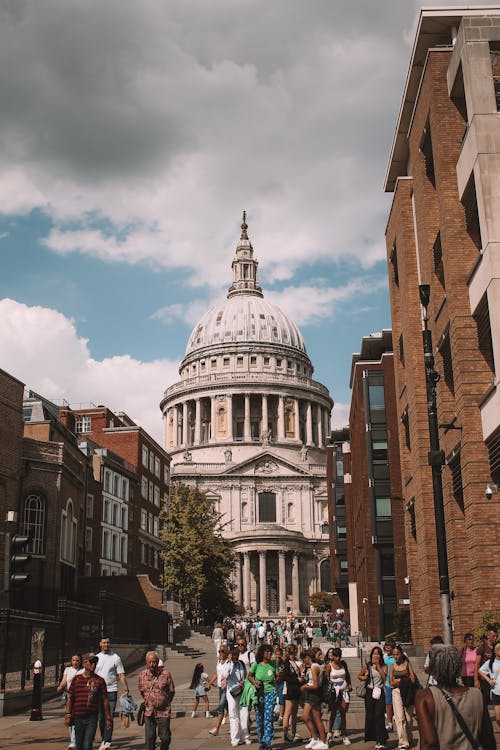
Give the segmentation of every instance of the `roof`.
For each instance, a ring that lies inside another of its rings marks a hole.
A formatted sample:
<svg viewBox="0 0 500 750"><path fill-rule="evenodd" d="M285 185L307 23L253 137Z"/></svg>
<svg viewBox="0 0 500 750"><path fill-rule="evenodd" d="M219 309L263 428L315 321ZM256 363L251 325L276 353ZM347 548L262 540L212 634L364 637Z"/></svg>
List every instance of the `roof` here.
<svg viewBox="0 0 500 750"><path fill-rule="evenodd" d="M453 47L455 36L463 17L478 16L500 15L500 5L480 5L476 6L447 6L425 7L421 9L397 122L384 184L385 192L394 191L398 177L407 176L408 150L408 136L422 76L428 52L431 48Z"/></svg>

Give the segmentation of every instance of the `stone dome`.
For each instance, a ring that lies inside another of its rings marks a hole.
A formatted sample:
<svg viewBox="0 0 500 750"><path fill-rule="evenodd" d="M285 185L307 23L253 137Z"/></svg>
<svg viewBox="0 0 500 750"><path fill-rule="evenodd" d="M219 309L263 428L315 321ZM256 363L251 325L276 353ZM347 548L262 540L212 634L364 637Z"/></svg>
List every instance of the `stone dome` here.
<svg viewBox="0 0 500 750"><path fill-rule="evenodd" d="M207 347L214 347L226 344L253 343L277 345L297 350L307 356L304 340L296 324L275 305L268 302L259 295L242 293L225 299L208 311L200 320L193 330L188 341L185 356Z"/></svg>

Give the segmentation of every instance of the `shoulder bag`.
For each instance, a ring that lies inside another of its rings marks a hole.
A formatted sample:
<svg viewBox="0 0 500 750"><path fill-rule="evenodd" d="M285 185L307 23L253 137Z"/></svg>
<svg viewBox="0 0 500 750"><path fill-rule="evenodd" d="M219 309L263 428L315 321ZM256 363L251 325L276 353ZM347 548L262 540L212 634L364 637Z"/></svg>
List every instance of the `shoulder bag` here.
<svg viewBox="0 0 500 750"><path fill-rule="evenodd" d="M480 746L473 736L462 715L459 711L451 697L448 693L441 688L442 687L437 686L443 695L448 704L452 710L455 716L462 731L474 750L480 750Z"/></svg>
<svg viewBox="0 0 500 750"><path fill-rule="evenodd" d="M153 680L150 686L144 701L140 705L137 714L136 720L138 726L143 726L145 722L145 715L146 705L154 684L158 678L158 674Z"/></svg>

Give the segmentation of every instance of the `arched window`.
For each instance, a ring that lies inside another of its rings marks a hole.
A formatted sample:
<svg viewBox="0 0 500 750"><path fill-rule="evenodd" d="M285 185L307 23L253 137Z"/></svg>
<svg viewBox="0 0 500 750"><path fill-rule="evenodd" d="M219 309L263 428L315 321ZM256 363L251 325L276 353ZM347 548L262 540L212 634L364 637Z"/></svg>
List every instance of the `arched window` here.
<svg viewBox="0 0 500 750"><path fill-rule="evenodd" d="M73 503L70 497L67 502L66 508L61 511L61 526L60 557L61 561L65 562L71 565L75 565L76 561L77 522L73 508Z"/></svg>
<svg viewBox="0 0 500 750"><path fill-rule="evenodd" d="M272 492L264 492L259 494L258 498L259 500L259 522L264 523L276 523L276 495Z"/></svg>
<svg viewBox="0 0 500 750"><path fill-rule="evenodd" d="M30 494L25 498L23 520L23 534L30 536L33 540L28 551L34 555L44 555L45 525L45 501L40 495L34 494Z"/></svg>
<svg viewBox="0 0 500 750"><path fill-rule="evenodd" d="M322 591L330 591L330 559L326 559L321 562L320 567L320 585Z"/></svg>

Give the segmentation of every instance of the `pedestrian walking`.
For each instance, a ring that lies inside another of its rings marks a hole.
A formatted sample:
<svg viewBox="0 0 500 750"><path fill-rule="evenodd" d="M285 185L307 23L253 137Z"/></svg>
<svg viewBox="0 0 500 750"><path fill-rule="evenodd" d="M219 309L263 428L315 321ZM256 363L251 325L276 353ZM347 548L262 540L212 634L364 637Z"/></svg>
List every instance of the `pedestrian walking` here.
<svg viewBox="0 0 500 750"><path fill-rule="evenodd" d="M384 656L381 648L377 646L371 650L369 661L363 667L358 675L358 679L366 683L365 704L365 719L364 738L365 742L375 741L375 750L385 750L388 735L385 723L385 686L387 674L387 667L384 661Z"/></svg>
<svg viewBox="0 0 500 750"><path fill-rule="evenodd" d="M494 707L496 723L500 727L500 640L493 645L493 652L491 658L480 667L479 674L480 678L487 684L491 691L491 699Z"/></svg>
<svg viewBox="0 0 500 750"><path fill-rule="evenodd" d="M474 644L474 634L469 632L464 635L464 645L461 651L461 676L463 685L467 687L474 687L474 673L477 656L477 650Z"/></svg>
<svg viewBox="0 0 500 750"><path fill-rule="evenodd" d="M393 689L392 697L395 723L398 736L398 742L400 750L405 750L411 746L412 740L412 726L414 706L414 688L416 681L416 677L413 669L408 659L404 653L400 645L396 645L393 650L393 654L395 661L390 668L390 684Z"/></svg>
<svg viewBox="0 0 500 750"><path fill-rule="evenodd" d="M477 647L476 654L476 661L474 675L474 687L482 689L484 699L488 705L490 702L490 692L489 687L484 681L479 679L479 673L480 667L492 657L494 644L497 640L498 628L494 625L488 624L486 627L486 636L482 643Z"/></svg>
<svg viewBox="0 0 500 750"><path fill-rule="evenodd" d="M328 661L325 659L324 673L327 686L327 703L330 712L329 723L329 731L327 737L327 741L334 739L342 739L343 744L350 744L346 731L346 719L347 713L350 703L350 698L349 691L352 689L351 680L347 664L342 658L342 650L337 647L329 649L327 653ZM340 726L335 724L337 713L339 714L340 722ZM335 726L339 726L340 731L334 735Z"/></svg>
<svg viewBox="0 0 500 750"><path fill-rule="evenodd" d="M97 655L98 661L95 671L95 673L104 679L106 685L111 714L113 716L115 711L118 695L118 681L120 681L123 689L123 695L129 695L129 690L123 665L121 658L112 650L110 638L104 635L100 641L100 651ZM99 712L99 725L101 736L101 744L98 750L109 750L111 746L113 726L107 728L103 711Z"/></svg>
<svg viewBox="0 0 500 750"><path fill-rule="evenodd" d="M328 750L325 728L321 716L322 692L322 667L316 660L316 652L312 649L307 649L302 653L302 657L306 671L306 681L301 687L301 692L305 703L302 715L302 719L311 733L311 740L304 746L310 750ZM343 744L351 744L346 736Z"/></svg>
<svg viewBox="0 0 500 750"><path fill-rule="evenodd" d="M87 653L82 658L83 672L74 676L69 687L66 705L65 723L68 727L74 724L75 730L75 742L76 750L92 750L93 743L95 735L100 711L104 714L105 728L112 729L113 720L107 693L105 681L95 673L98 657L93 653Z"/></svg>
<svg viewBox="0 0 500 750"><path fill-rule="evenodd" d="M239 658L239 652L238 648L233 648L230 653L230 657L232 666L228 674L226 692L230 730L231 745L235 747L241 744L251 744L248 728L248 706L240 706L240 701L247 675L247 669L244 663Z"/></svg>
<svg viewBox="0 0 500 750"><path fill-rule="evenodd" d="M302 738L297 733L297 716L301 694L300 687L305 681L300 664L296 659L297 650L295 644L289 644L285 650L285 658L281 675L284 684L285 710L283 722L284 738L285 742L299 742Z"/></svg>
<svg viewBox="0 0 500 750"><path fill-rule="evenodd" d="M256 687L258 702L256 708L256 720L259 745L259 750L269 750L274 736L273 714L276 697L276 685L275 681L276 671L276 664L272 659L273 649L271 645L265 643L259 646L256 655L256 660L251 667L247 678Z"/></svg>
<svg viewBox="0 0 500 750"><path fill-rule="evenodd" d="M446 748L446 750L468 750L472 747L480 747L484 750L495 750L496 746L493 730L487 707L479 689L459 685L457 680L461 669L461 657L455 646L442 646L436 649L431 649L430 660L430 672L436 679L436 684L418 692L415 701L416 714L420 735L420 750L434 750L434 748Z"/></svg>
<svg viewBox="0 0 500 750"><path fill-rule="evenodd" d="M205 688L208 680L208 674L204 671L204 667L202 663L197 663L194 669L190 689L193 689L195 695L193 708L191 718L195 718L200 699L203 699L205 708L205 714L206 718L210 718L209 703L208 696Z"/></svg>
<svg viewBox="0 0 500 750"><path fill-rule="evenodd" d="M138 688L144 700L145 706L145 740L146 750L155 750L157 735L160 740L160 750L169 750L171 735L170 723L171 715L171 704L175 694L175 688L171 673L163 667L159 667L159 654L151 650L146 656L146 668L139 673Z"/></svg>
<svg viewBox="0 0 500 750"><path fill-rule="evenodd" d="M69 689L72 681L75 676L83 673L82 660L80 654L76 654L71 657L71 665L66 667L61 680L56 690L58 693L62 693L66 702ZM76 746L76 740L74 724L69 727L70 741L68 745L68 750L73 750Z"/></svg>
<svg viewBox="0 0 500 750"><path fill-rule="evenodd" d="M219 703L216 710L217 720L215 726L208 732L213 736L218 735L220 727L224 720L224 715L227 710L227 677L232 667L232 663L229 657L227 646L221 646L219 650L219 658L217 662L215 671L206 684L207 693L215 683L219 690Z"/></svg>

